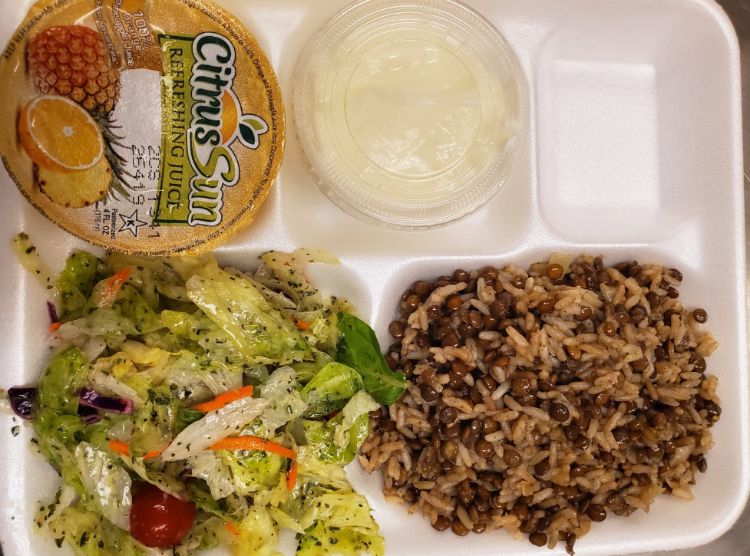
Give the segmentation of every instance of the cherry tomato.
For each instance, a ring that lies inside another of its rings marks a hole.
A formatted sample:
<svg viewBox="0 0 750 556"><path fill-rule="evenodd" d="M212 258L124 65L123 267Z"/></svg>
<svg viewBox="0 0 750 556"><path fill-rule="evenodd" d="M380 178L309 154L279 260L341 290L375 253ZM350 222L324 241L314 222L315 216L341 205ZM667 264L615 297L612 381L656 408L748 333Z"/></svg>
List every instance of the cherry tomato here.
<svg viewBox="0 0 750 556"><path fill-rule="evenodd" d="M158 488L148 483L139 483L134 490L133 502L130 513L130 533L137 540L146 546L156 548L169 548L179 543L192 527L196 512L196 506L191 502L185 502L162 491Z"/></svg>

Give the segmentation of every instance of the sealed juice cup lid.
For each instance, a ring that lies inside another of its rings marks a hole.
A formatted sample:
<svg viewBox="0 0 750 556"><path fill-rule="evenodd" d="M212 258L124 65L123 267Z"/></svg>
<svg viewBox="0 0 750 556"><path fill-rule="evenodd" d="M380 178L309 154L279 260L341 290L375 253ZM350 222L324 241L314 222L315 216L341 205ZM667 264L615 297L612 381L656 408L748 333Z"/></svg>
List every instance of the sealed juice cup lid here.
<svg viewBox="0 0 750 556"><path fill-rule="evenodd" d="M444 224L474 211L498 191L509 176L528 131L527 96L524 76L512 49L493 25L463 4L449 0L368 0L354 3L333 17L307 45L296 67L294 105L297 128L304 149L323 190L339 207L358 217L396 227L416 228Z"/></svg>
<svg viewBox="0 0 750 556"><path fill-rule="evenodd" d="M198 251L215 245L249 222L264 200L278 171L284 145L284 120L281 96L273 70L253 36L234 18L207 0L42 0L34 5L7 45L0 61L0 124L0 152L6 168L22 193L42 214L72 234L104 248L137 254L158 255Z"/></svg>

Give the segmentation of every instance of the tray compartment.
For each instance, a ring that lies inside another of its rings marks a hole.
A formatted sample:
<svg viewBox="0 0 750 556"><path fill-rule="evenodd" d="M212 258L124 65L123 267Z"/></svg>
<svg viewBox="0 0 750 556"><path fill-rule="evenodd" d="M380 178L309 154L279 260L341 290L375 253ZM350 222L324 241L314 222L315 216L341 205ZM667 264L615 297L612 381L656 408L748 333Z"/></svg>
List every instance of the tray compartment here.
<svg viewBox="0 0 750 556"><path fill-rule="evenodd" d="M416 278L433 278L459 267L470 269L512 262L522 267L555 251L603 254L607 263L635 258L679 267L685 275L684 300L707 308L710 328L722 343L708 367L721 378L722 420L713 430L716 444L708 459L709 469L694 488L695 501L688 503L659 496L649 514L637 513L626 519L607 519L576 545L577 554L620 554L694 546L714 539L729 528L745 505L750 475L744 239L740 121L739 54L731 25L712 0L506 0L465 0L497 26L515 48L529 82L532 111L529 141L515 176L490 203L461 222L426 232L398 232L360 222L344 214L319 192L297 140L290 109L286 159L276 184L253 224L220 249L221 263L252 269L260 252L308 246L330 250L341 258L350 289L340 292L335 277L325 276L330 289L352 296L364 318L370 319L385 348L389 345L387 330L402 291ZM44 292L16 263L6 239L20 230L29 231L52 267L59 268L67 251L86 246L56 229L29 207L4 174L6 218L0 220L0 283L8 297L0 331L5 362L0 387L36 382L47 355ZM52 542L38 533L32 522L37 500L49 500L55 491L56 473L30 448L28 428L14 438L7 433L18 421L0 414L7 449L0 450L0 473L7 481L0 497L0 535L5 553L53 556L59 552ZM423 518L383 499L379 477L365 475L355 463L347 470L356 488L368 496L386 539L389 554L453 555L546 554L527 542L515 540L503 531L465 538L436 533ZM251 29L275 66L286 101L291 98L293 68L302 47L315 30L348 1L256 0L217 0ZM561 182L560 157L589 151L604 151L594 169L564 167L567 181ZM592 219L592 208L609 167L621 169L615 180L604 181L605 191L628 209L603 204L599 220ZM0 25L0 40L8 39L33 0L19 1ZM603 133L584 119L589 111L611 127L620 149L606 150L599 140ZM575 115L571 125L587 134L567 136L565 144L558 145L555 127ZM560 84L551 81L544 66L562 66ZM616 155L633 147L629 156L627 165ZM619 191L625 176L632 190ZM549 555L565 554L561 547Z"/></svg>
<svg viewBox="0 0 750 556"><path fill-rule="evenodd" d="M539 191L541 215L558 235L572 241L594 241L606 243L651 242L672 232L685 220L695 218L702 210L706 192L728 178L729 158L722 150L722 131L731 128L734 115L730 105L717 100L732 95L731 63L734 44L727 40L725 28L698 2L615 2L595 5L583 15L563 21L541 47L536 71L539 150Z"/></svg>

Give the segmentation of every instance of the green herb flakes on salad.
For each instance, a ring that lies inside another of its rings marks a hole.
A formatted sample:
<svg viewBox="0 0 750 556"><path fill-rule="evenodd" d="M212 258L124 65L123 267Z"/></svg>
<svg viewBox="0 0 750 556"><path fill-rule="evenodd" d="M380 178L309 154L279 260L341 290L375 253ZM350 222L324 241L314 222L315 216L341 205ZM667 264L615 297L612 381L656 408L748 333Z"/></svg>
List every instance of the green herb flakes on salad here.
<svg viewBox="0 0 750 556"><path fill-rule="evenodd" d="M296 532L298 554L383 555L384 542L366 499L352 489L342 467L352 461L369 430L369 413L399 398L405 383L387 368L371 328L353 315L347 300L323 295L305 278L305 267L312 262L338 263L331 255L305 250L266 253L255 273L220 267L214 257L178 258L140 258L111 253L102 258L80 251L72 254L57 279L46 271L27 235L18 234L14 245L24 266L37 276L52 297L49 308L55 352L35 388L11 388L8 393L13 410L32 424L39 450L63 479L54 501L39 508L36 521L60 547L65 543L78 555L192 554L203 549L226 545L234 555L274 555L280 529Z"/></svg>

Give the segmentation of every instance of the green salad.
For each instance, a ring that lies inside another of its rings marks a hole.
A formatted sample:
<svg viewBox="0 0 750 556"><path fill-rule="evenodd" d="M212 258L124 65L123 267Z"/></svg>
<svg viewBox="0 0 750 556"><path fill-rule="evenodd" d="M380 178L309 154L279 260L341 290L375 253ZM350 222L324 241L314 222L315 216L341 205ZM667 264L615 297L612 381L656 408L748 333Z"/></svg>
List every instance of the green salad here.
<svg viewBox="0 0 750 556"><path fill-rule="evenodd" d="M57 545L68 544L78 555L192 554L202 549L225 545L235 555L274 554L281 528L296 533L298 555L383 553L384 542L366 499L351 488L344 471L368 433L370 412L395 401L404 390L404 379L388 369L371 328L355 316L348 301L320 293L305 277L305 267L312 262L337 263L330 255L305 250L265 253L255 273L220 267L214 257L178 258L140 258L111 253L102 258L81 250L72 254L57 279L45 274L29 238L21 233L14 242L25 266L42 279L53 296L51 332L56 348L36 387L10 390L13 407L32 423L38 448L63 479L54 501L40 507L36 523L50 532Z"/></svg>

